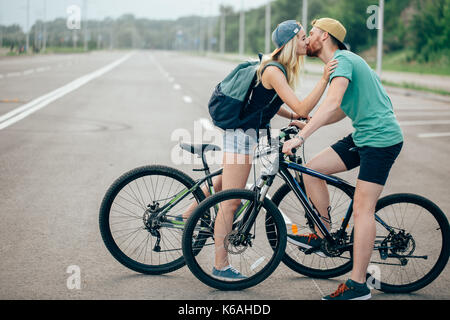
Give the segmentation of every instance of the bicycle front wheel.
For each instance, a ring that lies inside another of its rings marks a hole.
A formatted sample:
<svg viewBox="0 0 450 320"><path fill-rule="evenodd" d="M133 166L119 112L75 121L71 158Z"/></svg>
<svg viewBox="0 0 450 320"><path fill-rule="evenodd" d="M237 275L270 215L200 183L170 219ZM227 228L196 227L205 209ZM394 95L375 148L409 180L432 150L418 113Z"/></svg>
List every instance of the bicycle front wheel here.
<svg viewBox="0 0 450 320"><path fill-rule="evenodd" d="M375 288L384 292L395 293L407 293L416 291L426 286L436 279L445 267L448 261L450 253L450 229L448 221L445 215L437 205L424 197L412 194L393 194L379 200L376 209L376 237L374 249L368 270L372 274L368 275L368 281Z"/></svg>
<svg viewBox="0 0 450 320"><path fill-rule="evenodd" d="M189 176L174 168L158 165L150 165L137 168L125 173L116 180L107 191L100 207L99 224L102 238L107 248L114 258L129 269L146 274L161 274L174 271L184 266L184 259L182 255L181 238L185 222L177 220L193 201L199 203L205 198L201 188L192 190L195 183ZM153 217L168 204L171 204L171 209L167 211L161 219Z"/></svg>
<svg viewBox="0 0 450 320"><path fill-rule="evenodd" d="M197 278L207 285L220 290L240 290L254 286L266 279L278 266L284 254L286 243L286 228L280 212L270 199L264 199L261 210L257 214L255 221L251 226L249 233L242 233L243 226L249 223L248 214L253 211L254 206L258 204L255 200L255 192L248 190L231 189L219 192L203 201L196 209L186 224L183 235L183 253L188 267ZM216 207L219 215L223 213L225 201L232 201L241 203L234 213L234 220L228 223L232 226L230 231L222 236L215 234L214 230L216 223ZM244 278L228 278L213 271L216 248L225 250L229 264L236 268Z"/></svg>

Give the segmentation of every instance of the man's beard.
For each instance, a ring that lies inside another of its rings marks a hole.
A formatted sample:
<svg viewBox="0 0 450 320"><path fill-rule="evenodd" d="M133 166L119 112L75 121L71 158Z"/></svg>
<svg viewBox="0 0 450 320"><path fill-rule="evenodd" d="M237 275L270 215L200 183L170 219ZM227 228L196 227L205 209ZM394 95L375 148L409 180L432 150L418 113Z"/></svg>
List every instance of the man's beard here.
<svg viewBox="0 0 450 320"><path fill-rule="evenodd" d="M313 50L310 46L307 46L307 56L310 57L318 57L319 53L320 53L320 49Z"/></svg>

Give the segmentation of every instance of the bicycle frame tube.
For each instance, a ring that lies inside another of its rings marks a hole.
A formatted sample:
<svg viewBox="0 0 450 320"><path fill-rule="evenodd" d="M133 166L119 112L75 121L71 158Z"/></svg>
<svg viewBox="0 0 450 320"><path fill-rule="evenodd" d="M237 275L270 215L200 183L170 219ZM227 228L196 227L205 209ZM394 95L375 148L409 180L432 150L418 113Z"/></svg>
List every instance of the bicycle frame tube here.
<svg viewBox="0 0 450 320"><path fill-rule="evenodd" d="M196 181L195 185L192 188L188 189L184 189L177 194L171 201L159 209L161 210L159 214L158 213L158 218L166 214L169 210L186 197L200 187L203 182L207 181L209 188L210 192L214 190L211 178L218 175L222 175L223 169L221 168L212 173L209 174L203 178Z"/></svg>
<svg viewBox="0 0 450 320"><path fill-rule="evenodd" d="M312 208L306 195L298 183L296 179L295 180L287 169L291 169L297 172L299 172L318 178L322 180L339 184L351 190L354 195L355 188L347 182L341 179L331 176L326 175L305 167L293 162L285 161L286 160L280 162L280 173L286 182L294 192L304 207L307 213L313 220L319 229L328 241L333 240L329 232L324 225L314 209ZM345 230L350 220L353 210L353 199L352 199L346 214L337 235L339 239ZM393 229L387 224L375 213L374 214L375 220L390 232Z"/></svg>
<svg viewBox="0 0 450 320"><path fill-rule="evenodd" d="M329 243L334 243L333 237L323 223L319 216L310 204L307 196L297 181L288 170L289 169L318 178L322 180L344 185L348 188L354 188L344 181L335 177L329 176L323 174L305 167L293 162L281 161L279 173L280 173L283 179L289 186L301 203L305 210L307 215L313 220L315 224ZM342 226L345 228L351 216L352 210L352 204L351 204L344 219Z"/></svg>

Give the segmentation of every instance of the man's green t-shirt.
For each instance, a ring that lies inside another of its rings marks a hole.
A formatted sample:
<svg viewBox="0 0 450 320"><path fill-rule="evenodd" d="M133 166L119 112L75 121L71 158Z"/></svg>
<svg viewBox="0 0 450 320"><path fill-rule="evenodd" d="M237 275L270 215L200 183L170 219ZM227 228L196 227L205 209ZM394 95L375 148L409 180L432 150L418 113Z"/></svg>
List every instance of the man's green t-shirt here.
<svg viewBox="0 0 450 320"><path fill-rule="evenodd" d="M342 100L341 107L345 114L352 120L352 124L356 131L352 135L356 146L387 147L397 144L403 141L403 135L399 124L394 113L391 101L382 85L378 76L362 58L352 52L345 50L337 50L334 55L334 59L338 59L338 66L330 77L330 83L336 77L346 77L349 81L349 85Z"/></svg>

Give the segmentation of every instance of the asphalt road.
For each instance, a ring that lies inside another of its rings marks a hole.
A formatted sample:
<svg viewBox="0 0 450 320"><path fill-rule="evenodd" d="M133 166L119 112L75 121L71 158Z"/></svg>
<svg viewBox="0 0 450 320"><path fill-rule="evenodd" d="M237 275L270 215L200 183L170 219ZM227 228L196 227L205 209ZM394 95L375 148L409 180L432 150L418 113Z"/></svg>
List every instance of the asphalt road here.
<svg viewBox="0 0 450 320"><path fill-rule="evenodd" d="M186 267L167 275L149 276L138 274L120 265L108 252L101 239L98 226L98 210L105 191L115 178L132 168L142 165L160 163L176 166L196 178L200 174L190 171L195 164L181 163L177 141L181 138L198 142L207 136L209 142L222 144L221 137L210 126L206 105L214 86L234 67L234 63L172 52L124 51L69 55L55 55L0 59L0 218L0 299L192 299L197 300L220 299L250 300L281 299L318 299L336 289L341 278L328 280L314 280L297 274L281 264L271 277L257 286L240 292L222 292L211 289L197 280ZM407 95L397 89L389 92L405 135L405 145L383 193L405 192L418 193L436 202L445 213L450 214L449 182L450 128L450 101L419 95ZM438 279L421 291L405 295L389 295L374 290L373 299L450 299L450 273L448 265ZM306 144L306 159L310 158L322 149L351 132L351 122L345 120L317 132ZM313 87L318 78L310 75L303 79L299 96L304 97ZM79 270L81 280L79 289L67 285L74 270ZM354 182L357 174L355 170L340 176ZM273 127L278 128L287 124L286 119L274 119ZM214 169L220 165L220 153L214 160Z"/></svg>

